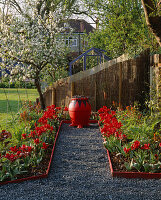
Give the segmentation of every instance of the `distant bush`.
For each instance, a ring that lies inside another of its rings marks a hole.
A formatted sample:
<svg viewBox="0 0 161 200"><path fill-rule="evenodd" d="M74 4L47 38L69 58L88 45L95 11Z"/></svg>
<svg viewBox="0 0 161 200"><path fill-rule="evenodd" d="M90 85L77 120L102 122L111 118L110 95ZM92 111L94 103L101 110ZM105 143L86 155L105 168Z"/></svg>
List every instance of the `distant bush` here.
<svg viewBox="0 0 161 200"><path fill-rule="evenodd" d="M0 88L22 88L35 89L35 87L34 83L30 82L16 81L18 82L9 83L9 81L4 81L0 82Z"/></svg>

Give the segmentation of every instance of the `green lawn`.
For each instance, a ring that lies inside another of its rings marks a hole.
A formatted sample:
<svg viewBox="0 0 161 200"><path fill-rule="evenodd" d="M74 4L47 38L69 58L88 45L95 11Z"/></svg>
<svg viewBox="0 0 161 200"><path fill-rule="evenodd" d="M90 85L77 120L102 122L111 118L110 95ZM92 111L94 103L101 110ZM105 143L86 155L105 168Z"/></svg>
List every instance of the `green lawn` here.
<svg viewBox="0 0 161 200"><path fill-rule="evenodd" d="M12 88L8 89L4 88L0 88L0 130L8 128L10 120L15 118L16 114L21 106L23 101L27 100L31 101L35 101L38 96L37 90L35 89L22 89Z"/></svg>

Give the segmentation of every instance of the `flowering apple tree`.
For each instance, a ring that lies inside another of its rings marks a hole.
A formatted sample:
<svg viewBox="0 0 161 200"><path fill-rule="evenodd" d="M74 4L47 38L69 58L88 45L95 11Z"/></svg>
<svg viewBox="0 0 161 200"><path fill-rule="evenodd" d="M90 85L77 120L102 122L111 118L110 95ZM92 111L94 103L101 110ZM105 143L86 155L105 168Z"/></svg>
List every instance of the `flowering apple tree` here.
<svg viewBox="0 0 161 200"><path fill-rule="evenodd" d="M39 1L37 0L34 1L30 0L24 0L24 4L19 4L14 0L3 1L8 2L7 7L9 9L3 9L4 12L1 12L0 25L0 57L2 57L3 62L0 67L7 68L10 70L10 81L19 80L33 80L38 91L40 98L41 106L44 110L45 106L43 95L41 89L41 81L45 75L52 74L57 70L66 65L65 55L67 51L64 46L64 41L59 39L62 31L63 31L60 25L62 21L61 9L56 9L53 11L46 14L40 14L40 8L37 7Z"/></svg>

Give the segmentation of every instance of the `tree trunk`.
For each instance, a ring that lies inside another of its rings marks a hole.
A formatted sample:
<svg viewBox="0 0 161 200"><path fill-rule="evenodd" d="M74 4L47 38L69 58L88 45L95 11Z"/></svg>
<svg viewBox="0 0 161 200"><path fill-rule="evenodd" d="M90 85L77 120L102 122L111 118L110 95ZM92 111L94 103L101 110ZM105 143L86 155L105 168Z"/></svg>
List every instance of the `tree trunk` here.
<svg viewBox="0 0 161 200"><path fill-rule="evenodd" d="M142 2L142 3L144 10L146 22L151 31L154 35L156 39L160 46L161 46L161 16L156 15L154 11L160 7L156 8L158 7L155 5L153 0L141 0ZM159 4L157 5L159 6Z"/></svg>
<svg viewBox="0 0 161 200"><path fill-rule="evenodd" d="M39 78L35 78L35 85L39 94L41 107L44 111L45 109L45 103L43 95L41 89L40 82Z"/></svg>

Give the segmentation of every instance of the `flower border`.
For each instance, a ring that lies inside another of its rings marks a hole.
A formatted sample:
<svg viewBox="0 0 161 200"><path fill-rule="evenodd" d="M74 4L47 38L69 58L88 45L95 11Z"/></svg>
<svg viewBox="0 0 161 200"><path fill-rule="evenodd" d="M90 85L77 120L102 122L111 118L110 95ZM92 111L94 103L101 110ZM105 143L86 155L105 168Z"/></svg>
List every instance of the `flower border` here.
<svg viewBox="0 0 161 200"><path fill-rule="evenodd" d="M112 177L129 178L135 178L152 179L161 179L161 173L154 173L136 172L124 172L114 171L113 168L111 160L109 151L107 149L107 156L109 161L109 165ZM58 138L62 124L65 123L69 124L72 122L69 120L62 120L59 126L54 142L52 152L50 158L50 159L46 173L41 175L28 177L27 178L17 179L10 181L8 181L0 182L0 185L4 185L10 183L17 183L29 180L34 180L42 178L47 178L50 170L51 164L53 158L54 152L56 146L56 142ZM100 123L96 120L91 120L88 122L93 123Z"/></svg>
<svg viewBox="0 0 161 200"><path fill-rule="evenodd" d="M105 150L107 150L107 154L109 162L109 165L112 177L128 178L135 178L150 179L161 179L161 173L154 173L138 172L126 172L114 171L113 168L111 159L110 155L110 151L109 153L108 149ZM106 140L103 137L104 141ZM100 130L101 132L101 127Z"/></svg>
<svg viewBox="0 0 161 200"><path fill-rule="evenodd" d="M25 178L17 179L10 181L8 181L0 182L0 185L4 185L10 183L17 183L29 180L34 180L42 178L46 178L48 176L52 160L56 144L57 139L60 131L61 125L64 123L70 123L70 121L66 122L68 121L61 121L61 122L60 124L57 132L55 138L52 151L50 158L50 160L48 166L48 167L45 174L34 176L29 177Z"/></svg>
<svg viewBox="0 0 161 200"><path fill-rule="evenodd" d="M114 171L113 168L111 160L109 151L107 149L107 154L109 162L110 169L112 177L116 177L127 178L136 178L151 179L161 179L161 173L154 173L138 172L124 172Z"/></svg>

